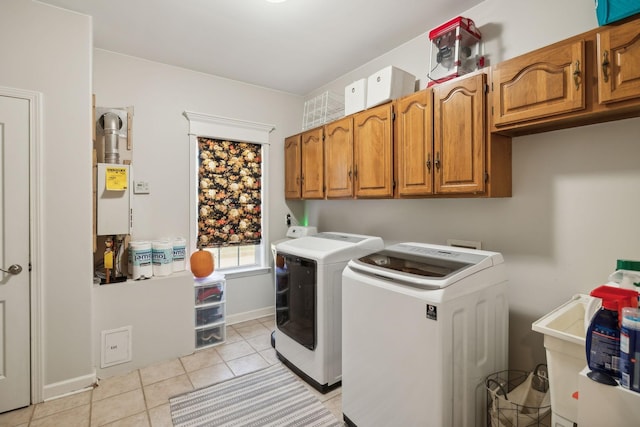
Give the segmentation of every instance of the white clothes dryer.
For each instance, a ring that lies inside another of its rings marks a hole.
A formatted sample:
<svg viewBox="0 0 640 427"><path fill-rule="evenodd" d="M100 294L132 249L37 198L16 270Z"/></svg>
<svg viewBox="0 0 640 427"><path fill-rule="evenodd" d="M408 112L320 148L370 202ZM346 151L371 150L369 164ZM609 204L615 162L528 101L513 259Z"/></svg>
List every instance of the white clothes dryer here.
<svg viewBox="0 0 640 427"><path fill-rule="evenodd" d="M277 258L280 262L276 266L276 324L275 347L278 358L285 364L315 388L324 393L339 385L341 378L341 328L342 272L349 260L355 257L360 257L383 249L384 243L380 237L344 233L324 232L318 234L282 242L276 246Z"/></svg>

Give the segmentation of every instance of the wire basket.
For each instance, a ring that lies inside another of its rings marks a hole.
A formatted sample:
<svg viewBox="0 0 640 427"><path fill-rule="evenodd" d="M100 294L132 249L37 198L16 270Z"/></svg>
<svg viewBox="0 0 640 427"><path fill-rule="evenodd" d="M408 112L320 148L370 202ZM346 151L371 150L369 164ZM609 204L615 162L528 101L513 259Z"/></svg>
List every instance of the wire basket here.
<svg viewBox="0 0 640 427"><path fill-rule="evenodd" d="M506 370L489 375L486 380L487 396L487 425L491 427L526 427L530 426L551 427L551 409L547 365L541 364L532 372L516 370Z"/></svg>
<svg viewBox="0 0 640 427"><path fill-rule="evenodd" d="M325 124L344 116L344 97L329 91L323 93L305 102L304 107L302 129L305 130Z"/></svg>

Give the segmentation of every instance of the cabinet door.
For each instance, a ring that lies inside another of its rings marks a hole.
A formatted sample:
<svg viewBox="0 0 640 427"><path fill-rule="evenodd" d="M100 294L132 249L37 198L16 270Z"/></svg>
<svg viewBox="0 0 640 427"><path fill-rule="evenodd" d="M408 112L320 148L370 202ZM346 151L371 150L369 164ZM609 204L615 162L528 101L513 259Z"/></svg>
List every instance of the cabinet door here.
<svg viewBox="0 0 640 427"><path fill-rule="evenodd" d="M585 56L584 39L567 43L559 43L495 65L492 73L493 101L493 120L496 127L523 122L533 119L552 116L585 108L585 89L584 78Z"/></svg>
<svg viewBox="0 0 640 427"><path fill-rule="evenodd" d="M317 128L303 133L301 137L301 163L302 185L302 199L320 199L324 197L324 189L323 142L323 128Z"/></svg>
<svg viewBox="0 0 640 427"><path fill-rule="evenodd" d="M417 196L433 194L433 177L432 173L433 163L433 110L432 93L430 88L397 100L397 115L395 123L396 129L395 141L396 151L398 196Z"/></svg>
<svg viewBox="0 0 640 427"><path fill-rule="evenodd" d="M640 97L640 20L635 20L619 26L608 28L597 34L598 81L599 99L600 104Z"/></svg>
<svg viewBox="0 0 640 427"><path fill-rule="evenodd" d="M379 198L392 197L393 193L393 154L392 149L393 111L392 104L388 103L356 114L354 120L354 135L355 193L356 197L375 197Z"/></svg>
<svg viewBox="0 0 640 427"><path fill-rule="evenodd" d="M285 199L301 199L301 179L300 175L301 171L301 146L300 142L301 138L300 134L288 137L284 141L285 152L284 154L285 172Z"/></svg>
<svg viewBox="0 0 640 427"><path fill-rule="evenodd" d="M434 184L436 193L475 193L484 191L485 161L485 96L486 74L478 74L473 76L456 80L438 85L434 87L434 153L435 171Z"/></svg>
<svg viewBox="0 0 640 427"><path fill-rule="evenodd" d="M353 117L349 116L331 123L325 126L325 139L324 143L325 155L325 170L326 192L327 198L342 198L353 197Z"/></svg>

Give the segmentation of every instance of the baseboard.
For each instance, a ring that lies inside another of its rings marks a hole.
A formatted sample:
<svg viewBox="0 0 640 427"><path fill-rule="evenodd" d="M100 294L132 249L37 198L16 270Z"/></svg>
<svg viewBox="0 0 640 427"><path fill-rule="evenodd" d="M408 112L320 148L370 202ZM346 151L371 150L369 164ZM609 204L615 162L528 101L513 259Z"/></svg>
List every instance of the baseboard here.
<svg viewBox="0 0 640 427"><path fill-rule="evenodd" d="M45 385L43 392L43 399L44 401L69 395L78 393L92 388L97 381L95 370L93 373L88 375L74 378L56 383Z"/></svg>
<svg viewBox="0 0 640 427"><path fill-rule="evenodd" d="M227 315L227 325L231 325L267 316L271 316L275 315L275 306L270 306L259 309L246 312L229 315Z"/></svg>

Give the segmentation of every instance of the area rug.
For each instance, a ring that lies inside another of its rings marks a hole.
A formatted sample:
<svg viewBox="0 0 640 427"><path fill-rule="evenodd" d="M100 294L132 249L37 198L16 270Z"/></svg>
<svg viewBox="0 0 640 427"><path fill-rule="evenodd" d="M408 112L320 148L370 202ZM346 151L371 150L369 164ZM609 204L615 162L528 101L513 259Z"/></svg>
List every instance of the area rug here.
<svg viewBox="0 0 640 427"><path fill-rule="evenodd" d="M174 397L170 399L170 408L174 427L191 427L214 426L218 427L273 426L320 426L325 427L342 426L331 412L283 365L275 365L264 369Z"/></svg>

